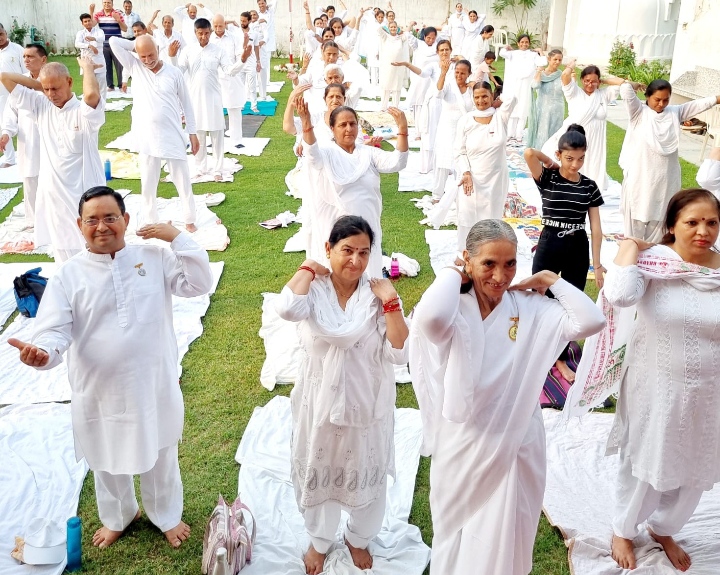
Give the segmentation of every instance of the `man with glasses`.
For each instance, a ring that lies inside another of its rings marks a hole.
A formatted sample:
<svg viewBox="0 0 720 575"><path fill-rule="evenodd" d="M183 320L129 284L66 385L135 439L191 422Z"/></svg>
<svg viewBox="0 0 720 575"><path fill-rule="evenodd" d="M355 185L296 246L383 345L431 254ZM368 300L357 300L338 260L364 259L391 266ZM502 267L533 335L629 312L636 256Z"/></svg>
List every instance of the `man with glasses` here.
<svg viewBox="0 0 720 575"><path fill-rule="evenodd" d="M122 197L108 186L95 186L80 197L77 222L88 248L59 268L48 283L35 322L32 344L11 338L7 342L20 350L20 359L24 364L43 370L60 365L67 350L68 376L72 393L72 422L77 460L85 458L94 475L98 512L102 527L95 532L92 544L103 549L114 543L140 514L132 476L139 475L143 507L150 521L162 531L171 546L177 549L188 537L191 529L182 521L183 491L178 460L178 443L182 433L184 414L183 398L178 382L178 348L173 327L172 296L189 297L207 294L214 282L207 253L186 234L165 223L146 225L136 232L141 238L168 241L170 246L124 244L129 218Z"/></svg>
<svg viewBox="0 0 720 575"><path fill-rule="evenodd" d="M73 81L66 66L58 62L47 63L41 69L37 80L19 74L0 72L0 81L10 94L10 101L17 110L29 112L36 120L39 135L40 163L35 210L35 247L51 245L55 260L60 263L69 259L84 248L85 242L75 223L77 203L83 192L92 187L105 184L104 170L98 149L98 133L105 120L104 105L94 71L96 66L90 58L77 59L83 72L83 101L78 100L73 91Z"/></svg>

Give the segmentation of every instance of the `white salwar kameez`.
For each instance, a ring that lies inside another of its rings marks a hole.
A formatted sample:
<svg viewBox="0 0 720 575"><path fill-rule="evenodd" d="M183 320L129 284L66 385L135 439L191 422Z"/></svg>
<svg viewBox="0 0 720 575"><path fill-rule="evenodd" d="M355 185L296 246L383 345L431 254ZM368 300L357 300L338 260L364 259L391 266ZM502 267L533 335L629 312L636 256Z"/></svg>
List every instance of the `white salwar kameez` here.
<svg viewBox="0 0 720 575"><path fill-rule="evenodd" d="M365 275L343 311L340 306L330 276L314 279L307 295L296 295L286 286L277 300L276 309L283 320L299 322L298 330L302 359L291 397L293 424L292 459L292 477L297 501L314 548L321 553L326 553L334 541L342 508L351 516L344 533L351 545L364 549L381 528L385 505L386 475L394 476L394 428L395 382L393 364L407 363L407 348L395 349L386 337L386 325L381 303L373 293Z"/></svg>
<svg viewBox="0 0 720 575"><path fill-rule="evenodd" d="M443 30L448 33L452 48L452 54L453 56L462 54L462 48L465 35L465 14L462 12L456 12L448 16L446 30Z"/></svg>
<svg viewBox="0 0 720 575"><path fill-rule="evenodd" d="M39 172L40 168L40 138L37 125L31 111L27 109L18 110L15 100L11 100L6 103L1 126L2 135L7 135L11 138L17 136L18 147L16 155L18 168L23 179L23 202L25 223L26 227L34 227L35 221L35 206ZM30 77L30 73L26 72L25 76Z"/></svg>
<svg viewBox="0 0 720 575"><path fill-rule="evenodd" d="M503 87L503 94L507 96L516 96L517 103L510 118L508 129L508 136L522 141L532 98L531 84L537 68L543 61L536 52L529 50L509 50L502 48L499 52L499 56L503 57L506 62L505 77Z"/></svg>
<svg viewBox="0 0 720 575"><path fill-rule="evenodd" d="M165 531L178 525L182 508L182 487L165 484L162 471L169 465L174 469L168 474L179 479L177 464L177 445L183 428L183 397L178 383L177 346L173 328L172 295L190 297L208 293L213 280L206 252L182 232L167 248L149 245L127 246L112 256L84 251L61 267L49 281L38 312L32 343L46 351L51 358L43 369L51 369L62 362L62 354L67 351L75 451L78 462L84 457L102 486L98 501L102 519L111 530L122 530L132 519L137 509L131 475L151 473L148 479L157 479L158 498L144 507L157 510L158 527ZM143 499L153 491L152 481L143 486Z"/></svg>
<svg viewBox="0 0 720 575"><path fill-rule="evenodd" d="M420 167L419 172L424 174L433 171L435 167L435 145L442 107L442 102L438 96L437 84L440 74L439 59L425 65L420 76L421 81L426 82L425 95L416 118L416 129L421 138L420 153Z"/></svg>
<svg viewBox="0 0 720 575"><path fill-rule="evenodd" d="M609 102L613 101L617 98L619 87L615 86L596 90L589 96L574 80L561 88L568 104L568 116L558 131L548 139L542 149L543 153L554 158L560 138L571 124L579 124L584 128L587 142L587 148L584 164L580 172L587 177L594 181L602 192L608 189L609 180L606 169L607 144L606 139L607 106Z"/></svg>
<svg viewBox="0 0 720 575"><path fill-rule="evenodd" d="M514 97L508 97L495 112L488 124L481 124L476 119L478 112L470 112L458 122L454 151L458 178L467 172L471 173L473 184L472 195L467 195L460 189L457 194L458 238L458 251L465 250L465 241L471 227L481 219L502 219L509 188L509 171L506 160L507 124L516 101Z"/></svg>
<svg viewBox="0 0 720 575"><path fill-rule="evenodd" d="M648 277L635 265L609 269L603 290L609 303L618 307L636 306L637 314L633 335L628 344L623 365L626 371L621 385L614 425L608 443L608 453L621 452L621 468L619 473L617 511L613 524L614 532L621 537L632 539L638 534L637 525L647 519L650 527L660 535L675 535L692 515L703 491L710 490L720 479L720 392L717 385L718 363L720 345L720 270L711 270L713 277L699 272L693 277L658 279ZM666 246L656 246L646 253L682 263L675 251Z"/></svg>
<svg viewBox="0 0 720 575"><path fill-rule="evenodd" d="M480 36L480 32L485 21L485 14L480 14L474 23L469 20L469 16L465 16L463 20L463 25L465 32L462 44L461 51L463 58L470 61L473 56L473 52L476 41Z"/></svg>
<svg viewBox="0 0 720 575"><path fill-rule="evenodd" d="M8 42L7 46L0 48L0 72L5 72L21 74L25 74L27 70L24 64L23 54L24 52L23 47L13 42ZM0 158L0 165L7 164L14 165L16 162L15 148L11 139L7 144L3 154ZM2 117L9 94L7 90L1 82L0 84L0 118Z"/></svg>
<svg viewBox="0 0 720 575"><path fill-rule="evenodd" d="M624 173L622 188L622 207L625 237L638 237L653 243L659 242L663 235L663 221L666 209L672 196L681 189L681 174L678 151L681 123L715 105L717 97L713 96L677 105L669 105L659 114L640 101L631 85L625 82L619 89L628 111L629 124L618 162Z"/></svg>
<svg viewBox="0 0 720 575"><path fill-rule="evenodd" d="M419 118L426 99L426 95L431 83L431 78L420 75L410 74L410 85L406 100L407 109L412 112L416 127L418 126ZM420 41L411 34L408 39L408 44L412 51L412 64L422 71L426 66L439 61L435 44L428 46L424 41Z"/></svg>
<svg viewBox="0 0 720 575"><path fill-rule="evenodd" d="M235 76L243 66L242 61L233 62L227 54L217 45L210 43L203 47L197 43L189 45L174 59L174 63L187 75L190 97L194 111L200 148L195 157L195 174L206 174L211 173L215 176L222 176L224 152L224 137L225 123L219 73L221 69L227 76ZM213 168L208 170L207 159L206 136L210 135L212 146Z"/></svg>
<svg viewBox="0 0 720 575"><path fill-rule="evenodd" d="M363 217L370 225L375 235L367 272L370 277L382 277L382 230L381 226L382 198L380 190L380 173L396 173L407 166L408 152L397 151L387 152L373 146L356 145L352 153L347 152L335 143L324 145L315 144L311 145L304 141L303 146L310 173L314 209L311 218L315 220L317 225L313 227L314 241L326 241L337 218L343 215L354 215ZM322 259L316 260L325 265L329 263L323 250Z"/></svg>
<svg viewBox="0 0 720 575"><path fill-rule="evenodd" d="M399 108L400 94L406 75L406 68L402 66L393 66L392 62L405 61L409 60L409 48L406 34L400 34L393 36L382 27L378 27L379 43L379 61L380 69L379 84L382 91L381 108L386 109L388 102L392 97L392 105Z"/></svg>
<svg viewBox="0 0 720 575"><path fill-rule="evenodd" d="M219 74L223 107L227 109L228 121L228 135L231 140L232 145L242 144L242 110L246 101L246 88L243 81L244 74L240 73L229 77L221 68ZM219 46L233 63L241 61L244 51L244 35L237 33L232 29L228 27L222 37L217 36L213 31L210 42Z"/></svg>
<svg viewBox="0 0 720 575"><path fill-rule="evenodd" d="M181 114L184 114L187 133L196 134L194 111L182 72L174 66L164 63L156 73L150 70L130 52L134 47L134 41L111 37L110 45L116 57L133 78L133 99L131 131L135 147L140 159L141 187L143 202L143 223L154 223L159 221L157 206L157 192L162 158L167 161L170 173L181 200L186 224L194 224L196 216L195 199L192 192L189 167L187 159L185 134L183 130Z"/></svg>
<svg viewBox="0 0 720 575"><path fill-rule="evenodd" d="M67 260L85 247L85 241L77 225L79 199L85 191L93 187L107 184L98 148L98 133L105 120L104 104L101 99L95 109L77 99L74 95L61 109L52 104L44 94L18 85L11 94L11 100L18 109L30 112L35 119L40 137L40 172L38 179L35 220L35 246L52 245L55 260L61 262Z"/></svg>
<svg viewBox="0 0 720 575"><path fill-rule="evenodd" d="M541 510L545 479L545 437L538 399L547 372L567 342L598 332L604 325L603 313L581 292L561 278L551 287L557 301L531 292L507 292L493 311L483 321L474 291L460 295L461 275L452 269L442 269L414 311L410 339L410 366L423 421L424 455L433 454L430 475L430 500L434 533L431 566L431 575L466 575L471 573L501 575L526 575L531 571L533 546ZM509 331L517 320L517 340L510 338Z"/></svg>

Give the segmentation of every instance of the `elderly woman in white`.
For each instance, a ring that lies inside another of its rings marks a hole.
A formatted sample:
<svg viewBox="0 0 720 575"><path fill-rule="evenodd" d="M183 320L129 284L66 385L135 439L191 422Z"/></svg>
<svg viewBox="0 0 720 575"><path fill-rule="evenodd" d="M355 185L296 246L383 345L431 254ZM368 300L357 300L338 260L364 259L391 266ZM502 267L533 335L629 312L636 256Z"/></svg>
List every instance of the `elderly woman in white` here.
<svg viewBox="0 0 720 575"><path fill-rule="evenodd" d="M464 268L444 268L423 296L414 313L410 340L410 367L423 421L425 455L433 454L430 475L430 501L434 533L430 573L434 575L465 575L469 574L526 575L531 572L533 546L542 505L546 467L544 427L538 400L547 372L568 341L586 337L602 329L605 322L602 313L586 295L550 271L542 271L510 288L516 272L517 237L511 227L501 220L481 220L468 233ZM550 287L557 299L550 299L541 294Z"/></svg>
<svg viewBox="0 0 720 575"><path fill-rule="evenodd" d="M394 476L394 410L396 393L393 365L407 362L405 346L408 332L398 295L389 279L369 279L365 274L373 247L374 233L368 222L357 216L343 216L334 224L326 246L330 269L312 260L306 260L280 294L276 308L282 319L298 322L302 359L296 383L291 395L293 426L292 455L292 478L297 500L311 543L304 559L308 575L323 573L325 557L336 540L342 509L351 515L344 530L344 539L357 569L371 569L373 560L367 549L368 543L381 529L385 510L386 475Z"/></svg>

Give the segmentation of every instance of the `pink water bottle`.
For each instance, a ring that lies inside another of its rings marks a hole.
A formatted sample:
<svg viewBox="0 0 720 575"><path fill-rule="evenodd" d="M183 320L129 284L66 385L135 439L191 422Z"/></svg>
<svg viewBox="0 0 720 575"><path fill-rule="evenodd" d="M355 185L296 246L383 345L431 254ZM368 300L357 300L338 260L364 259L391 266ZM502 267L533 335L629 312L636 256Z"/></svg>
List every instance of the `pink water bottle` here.
<svg viewBox="0 0 720 575"><path fill-rule="evenodd" d="M400 272L399 263L396 257L392 257L391 259L390 278L393 279L398 279L400 276Z"/></svg>

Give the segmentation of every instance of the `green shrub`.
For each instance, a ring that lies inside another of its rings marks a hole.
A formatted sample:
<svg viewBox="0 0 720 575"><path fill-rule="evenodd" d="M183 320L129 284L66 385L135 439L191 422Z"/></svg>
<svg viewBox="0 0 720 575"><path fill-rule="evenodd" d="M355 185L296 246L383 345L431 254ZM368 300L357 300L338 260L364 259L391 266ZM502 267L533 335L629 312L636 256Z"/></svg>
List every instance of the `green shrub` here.
<svg viewBox="0 0 720 575"><path fill-rule="evenodd" d="M636 56L632 42L626 43L617 39L611 49L609 61L609 73L616 76L627 77L636 61Z"/></svg>
<svg viewBox="0 0 720 575"><path fill-rule="evenodd" d="M646 86L655 79L663 79L668 80L670 71L670 61L661 61L657 60L651 61L644 60L638 64L633 64L630 68L628 76L630 80L637 82Z"/></svg>

